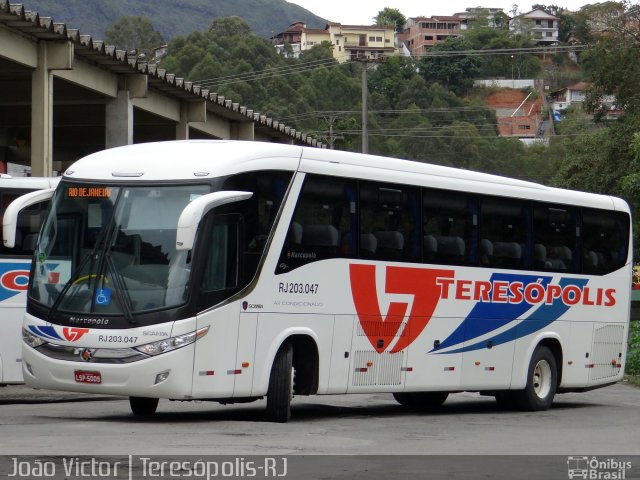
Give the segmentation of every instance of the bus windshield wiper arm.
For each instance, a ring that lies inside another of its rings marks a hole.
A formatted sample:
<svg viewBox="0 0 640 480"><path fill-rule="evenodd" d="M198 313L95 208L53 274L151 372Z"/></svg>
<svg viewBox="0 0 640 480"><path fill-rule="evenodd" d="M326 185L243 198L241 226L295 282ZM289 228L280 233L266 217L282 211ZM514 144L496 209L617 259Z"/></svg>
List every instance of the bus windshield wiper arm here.
<svg viewBox="0 0 640 480"><path fill-rule="evenodd" d="M77 268L74 270L69 279L65 284L56 298L48 314L48 321L51 321L69 290L80 277L80 275L87 263L90 259L94 259L98 253L99 250L104 250L104 246L109 233L113 228L115 217L113 213L109 221L101 231L95 241L94 247L80 262Z"/></svg>
<svg viewBox="0 0 640 480"><path fill-rule="evenodd" d="M113 277L112 277L117 290L116 298L122 309L125 319L131 324L135 324L137 323L134 317L131 299L121 272L117 269L109 252L105 252L105 258L108 270L112 272Z"/></svg>
<svg viewBox="0 0 640 480"><path fill-rule="evenodd" d="M57 312L60 305L66 296L69 290L80 277L81 274L88 261L94 259L103 243L108 232L111 228L112 222L110 221L100 233L92 250L87 254L84 257L78 266L73 272L60 291L49 311L48 319L50 322L56 312Z"/></svg>

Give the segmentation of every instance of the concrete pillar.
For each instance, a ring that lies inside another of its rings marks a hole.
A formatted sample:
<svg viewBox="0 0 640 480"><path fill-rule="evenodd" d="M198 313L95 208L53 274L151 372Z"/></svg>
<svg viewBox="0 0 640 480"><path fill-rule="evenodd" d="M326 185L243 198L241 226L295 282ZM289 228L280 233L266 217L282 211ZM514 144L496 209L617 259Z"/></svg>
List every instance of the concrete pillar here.
<svg viewBox="0 0 640 480"><path fill-rule="evenodd" d="M53 149L52 136L53 112L53 77L47 65L47 42L40 42L38 46L38 64L32 75L31 112L31 167L33 176L52 176Z"/></svg>
<svg viewBox="0 0 640 480"><path fill-rule="evenodd" d="M105 112L105 147L110 148L133 144L133 105L129 90L119 90L115 99L110 100L106 105Z"/></svg>
<svg viewBox="0 0 640 480"><path fill-rule="evenodd" d="M186 102L181 102L180 107L180 117L179 121L176 125L176 140L189 140L189 106Z"/></svg>
<svg viewBox="0 0 640 480"><path fill-rule="evenodd" d="M232 124L231 139L237 140L241 140L254 141L254 122L236 122Z"/></svg>
<svg viewBox="0 0 640 480"><path fill-rule="evenodd" d="M37 66L32 74L31 115L31 167L33 176L51 176L53 172L53 79L52 70L72 69L74 53L73 46L70 42L62 43L49 43L45 41L39 41L37 48Z"/></svg>
<svg viewBox="0 0 640 480"><path fill-rule="evenodd" d="M189 123L206 123L207 120L206 101L202 100L203 101L189 102L182 102L180 105L180 119L176 127L176 140L185 140L189 139Z"/></svg>

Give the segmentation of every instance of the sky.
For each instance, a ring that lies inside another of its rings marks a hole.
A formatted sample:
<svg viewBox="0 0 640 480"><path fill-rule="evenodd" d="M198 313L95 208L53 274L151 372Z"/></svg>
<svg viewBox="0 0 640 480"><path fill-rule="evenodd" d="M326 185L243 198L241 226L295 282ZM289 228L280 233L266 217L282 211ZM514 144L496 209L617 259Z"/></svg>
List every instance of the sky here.
<svg viewBox="0 0 640 480"><path fill-rule="evenodd" d="M583 5L596 2L587 0L569 0L565 1L559 0L540 1L496 0L487 0L482 2L471 0L427 1L423 0L286 0L292 3L296 4L327 20L348 25L371 25L377 13L387 7L396 8L406 17L428 16L435 15L452 15L458 12L463 12L467 8L481 6L487 8L503 8L508 15L514 4L518 5L521 12L531 11L531 5L538 3L555 5L577 11Z"/></svg>

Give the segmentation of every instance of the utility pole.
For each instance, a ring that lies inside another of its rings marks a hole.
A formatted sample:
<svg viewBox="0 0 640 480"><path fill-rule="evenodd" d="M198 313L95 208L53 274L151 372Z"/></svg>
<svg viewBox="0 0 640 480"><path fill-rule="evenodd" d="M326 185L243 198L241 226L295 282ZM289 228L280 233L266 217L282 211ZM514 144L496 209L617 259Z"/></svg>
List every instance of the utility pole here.
<svg viewBox="0 0 640 480"><path fill-rule="evenodd" d="M383 57L368 57L366 56L358 57L355 60L361 62L362 66L362 153L366 154L369 152L368 139L368 80L367 75L368 65L371 63L380 63L383 61Z"/></svg>
<svg viewBox="0 0 640 480"><path fill-rule="evenodd" d="M333 150L334 146L335 140L340 140L344 138L343 136L334 134L333 129L335 122L339 115L332 113L322 117L329 125L328 137L326 137L327 142L329 145L329 149Z"/></svg>
<svg viewBox="0 0 640 480"><path fill-rule="evenodd" d="M367 154L369 150L368 145L368 80L367 73L368 63L366 57L362 63L362 133L362 153Z"/></svg>

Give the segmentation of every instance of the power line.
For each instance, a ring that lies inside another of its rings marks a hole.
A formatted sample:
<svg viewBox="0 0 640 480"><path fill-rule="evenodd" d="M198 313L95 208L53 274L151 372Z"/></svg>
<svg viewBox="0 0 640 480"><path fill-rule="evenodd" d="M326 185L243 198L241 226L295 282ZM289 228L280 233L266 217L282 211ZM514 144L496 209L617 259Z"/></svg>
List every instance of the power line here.
<svg viewBox="0 0 640 480"><path fill-rule="evenodd" d="M413 55L413 58L432 57L467 56L480 56L503 55L530 54L548 54L565 53L583 51L590 47L587 45L568 45L562 46L548 46L524 47L497 49L482 49L434 51L430 51L424 52L418 55Z"/></svg>
<svg viewBox="0 0 640 480"><path fill-rule="evenodd" d="M320 67L330 67L341 66L354 63L350 61L337 63L335 59L321 59L278 67L271 67L263 70L205 79L197 79L192 81L207 88L244 81L246 82L267 79L279 76L285 76L297 73L302 73ZM464 50L430 51L409 57L409 61L425 57L489 56L498 55L545 54L551 54L583 51L587 49L588 45L566 45L564 46L545 46L496 49L476 49Z"/></svg>
<svg viewBox="0 0 640 480"><path fill-rule="evenodd" d="M286 67L278 67L267 69L260 71L222 77L218 80L198 81L194 81L196 84L207 87L212 87L237 83L240 82L248 82L286 76L299 73L305 73L316 69L319 67L331 68L345 65L345 63L337 63L332 59L325 59L309 65L294 65Z"/></svg>

